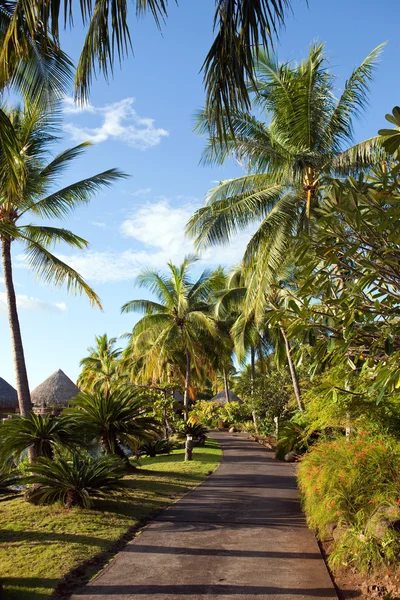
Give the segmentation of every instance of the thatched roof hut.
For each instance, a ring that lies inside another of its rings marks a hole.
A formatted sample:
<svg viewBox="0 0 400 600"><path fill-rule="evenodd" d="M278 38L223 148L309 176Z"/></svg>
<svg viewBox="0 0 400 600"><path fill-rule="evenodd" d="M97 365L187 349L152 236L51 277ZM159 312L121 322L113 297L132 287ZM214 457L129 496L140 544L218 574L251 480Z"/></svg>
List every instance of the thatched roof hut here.
<svg viewBox="0 0 400 600"><path fill-rule="evenodd" d="M221 406L223 406L227 403L226 394L225 390L222 390L211 399L210 401L214 402L218 402ZM235 394L230 390L229 391L229 400L230 402L234 401L239 403L242 404L242 400Z"/></svg>
<svg viewBox="0 0 400 600"><path fill-rule="evenodd" d="M3 412L8 412L6 411L15 412L18 408L18 397L16 389L11 386L7 381L0 377L0 411Z"/></svg>
<svg viewBox="0 0 400 600"><path fill-rule="evenodd" d="M59 369L33 390L31 393L32 404L35 406L40 406L66 408L70 400L78 394L80 390L75 384L63 371Z"/></svg>

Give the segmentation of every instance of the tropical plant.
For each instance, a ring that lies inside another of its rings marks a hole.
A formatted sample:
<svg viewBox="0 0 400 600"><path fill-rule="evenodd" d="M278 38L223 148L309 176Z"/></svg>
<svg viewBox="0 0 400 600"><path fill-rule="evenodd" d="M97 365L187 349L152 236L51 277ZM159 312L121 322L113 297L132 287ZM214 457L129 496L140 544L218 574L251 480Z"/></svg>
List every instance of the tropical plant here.
<svg viewBox="0 0 400 600"><path fill-rule="evenodd" d="M167 439L158 439L156 440L149 440L143 443L140 447L140 454L144 456L154 457L158 455L165 454L170 454L176 447L175 443Z"/></svg>
<svg viewBox="0 0 400 600"><path fill-rule="evenodd" d="M155 419L150 414L151 407L144 392L125 385L115 388L101 389L95 392L80 392L71 403L74 407L66 411L82 429L92 433L94 438L98 439L107 454L116 454L127 462L127 458L122 445L134 448L139 444L152 437L157 433L159 425Z"/></svg>
<svg viewBox="0 0 400 600"><path fill-rule="evenodd" d="M353 142L353 122L367 103L367 95L381 46L372 51L350 76L339 99L334 98L335 79L328 69L322 44L313 44L306 59L295 65L288 63L281 64L261 51L257 57L253 85L255 103L265 112L267 125L246 112L236 111L227 115L232 131L225 140L221 138L218 127L210 126L210 117L206 109L199 117L199 130L210 135L203 161L211 163L221 163L231 155L247 168L247 173L239 178L223 181L209 193L205 206L197 211L188 223L188 233L195 238L198 248L227 242L239 231L254 223L260 224L246 248L245 263L257 271L257 289L269 275L267 264L275 271L281 266L283 255L290 250L298 233L309 229L318 212L323 187L335 176L353 173L375 162L380 142L377 137L349 147Z"/></svg>
<svg viewBox="0 0 400 600"><path fill-rule="evenodd" d="M0 167L0 239L4 277L20 410L22 415L29 416L32 409L12 272L11 247L16 242L21 245L28 265L43 281L57 286L65 283L70 292L86 293L92 304L101 305L95 293L78 273L50 251L51 247L62 242L74 248L82 249L89 245L86 241L67 229L45 225L36 225L29 220L35 217L41 219L58 219L64 217L81 204L89 202L96 192L124 176L119 170L112 169L71 184L61 189L55 188L56 180L70 164L84 152L88 144L84 143L64 151L50 159L50 144L57 141L57 127L61 112L55 105L50 109L37 104L31 106L28 102L23 109L5 109L1 112Z"/></svg>
<svg viewBox="0 0 400 600"><path fill-rule="evenodd" d="M209 363L206 346L208 342L216 337L217 331L215 323L210 313L210 292L215 282L215 278L220 276L219 271L212 275L205 270L196 282L190 279L189 269L196 259L192 257L186 257L180 267L168 263L169 277L157 272L146 270L136 278L136 285L146 288L156 296L157 302L145 299L129 301L121 309L123 313L139 311L145 314L133 328L132 337L137 353L143 355L144 366L147 376L151 378L156 369L175 362L179 367L184 369L185 384L184 399L184 408L188 409L191 383L192 367L199 373L204 366Z"/></svg>
<svg viewBox="0 0 400 600"><path fill-rule="evenodd" d="M30 495L30 501L42 504L60 502L67 508L78 506L85 508L92 507L92 497L107 497L112 494L123 489L124 485L122 479L126 473L125 465L120 459L114 456L103 455L97 458L83 460L76 455L70 463L60 458L53 460L42 457L30 466L31 475L25 478L25 482L34 486Z"/></svg>
<svg viewBox="0 0 400 600"><path fill-rule="evenodd" d="M34 456L42 456L50 459L54 457L55 452L59 451L64 448L72 450L80 445L80 435L75 426L72 418L68 416L62 416L54 418L49 415L42 416L32 413L29 417L25 416L16 416L11 419L5 420L0 426L0 458L5 459L14 456L18 459L26 451L32 448Z"/></svg>
<svg viewBox="0 0 400 600"><path fill-rule="evenodd" d="M16 485L19 481L19 477L18 473L13 470L11 463L5 462L0 468L0 494L7 494L12 492L12 486Z"/></svg>
<svg viewBox="0 0 400 600"><path fill-rule="evenodd" d="M204 75L210 109L217 116L222 108L236 107L241 104L248 105L247 78L251 79L254 61L253 49L258 48L260 43L269 46L271 39L284 20L285 10L290 7L290 0L241 0L237 1L215 0L214 25L216 36L204 62ZM16 59L28 60L34 51L45 58L58 50L60 41L59 34L64 14L64 24L73 25L77 16L71 3L65 1L64 11L60 10L60 3L47 0L41 3L2 0L0 6L0 31L2 35L2 50L0 54L1 73L0 88L14 76ZM78 12L86 31L85 39L78 64L75 83L76 92L82 99L87 97L94 76L98 70L108 79L116 56L120 62L131 48L131 38L128 23L128 4L126 0L100 1L93 5L86 0L80 0ZM167 0L135 0L137 15L150 12L159 28L167 16Z"/></svg>
<svg viewBox="0 0 400 600"><path fill-rule="evenodd" d="M299 463L299 481L304 507L310 527L316 531L320 539L325 540L334 529L333 547L328 560L331 567L347 564L360 571L365 571L393 564L397 565L400 548L400 536L395 525L400 520L399 493L399 482L400 464L398 443L389 436L378 436L365 433L353 439L347 439L343 436L330 442L324 442L312 447Z"/></svg>
<svg viewBox="0 0 400 600"><path fill-rule="evenodd" d="M196 443L203 446L206 440L206 435L208 431L207 427L200 423L193 423L189 421L189 422L184 423L180 430L181 435L185 437L188 435L191 435L194 443Z"/></svg>
<svg viewBox="0 0 400 600"><path fill-rule="evenodd" d="M107 334L96 336L96 346L88 348L89 355L81 360L80 363L82 370L77 382L79 387L87 391L94 391L103 386L106 391L114 381L116 382L120 379L119 364L119 360L121 353L121 349L115 348L116 342L116 338L108 338Z"/></svg>

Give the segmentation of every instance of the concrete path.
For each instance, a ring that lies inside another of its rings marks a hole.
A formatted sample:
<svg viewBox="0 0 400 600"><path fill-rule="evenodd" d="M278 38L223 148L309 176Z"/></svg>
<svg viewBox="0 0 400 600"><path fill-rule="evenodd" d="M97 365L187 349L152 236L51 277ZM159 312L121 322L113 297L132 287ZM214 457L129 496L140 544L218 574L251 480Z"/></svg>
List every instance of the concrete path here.
<svg viewBox="0 0 400 600"><path fill-rule="evenodd" d="M275 461L271 453L242 434L219 433L214 435L223 448L223 460L217 471L196 489L190 492L153 522L115 558L101 574L74 596L72 600L177 600L241 600L338 599L313 534L307 528L299 504L293 466Z"/></svg>

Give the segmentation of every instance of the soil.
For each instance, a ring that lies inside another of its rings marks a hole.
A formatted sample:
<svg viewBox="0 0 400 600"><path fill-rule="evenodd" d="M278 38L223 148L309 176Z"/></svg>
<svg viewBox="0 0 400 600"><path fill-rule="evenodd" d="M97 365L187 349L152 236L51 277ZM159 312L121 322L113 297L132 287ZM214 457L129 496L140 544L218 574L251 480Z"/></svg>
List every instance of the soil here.
<svg viewBox="0 0 400 600"><path fill-rule="evenodd" d="M386 598L386 600L400 600L400 571L398 567L394 567L390 569L383 569L378 572L370 573L359 573L352 568L343 566L334 573L330 572L340 600L344 600L357 598L359 600L377 600ZM321 551L325 560L329 554L330 542L320 543Z"/></svg>

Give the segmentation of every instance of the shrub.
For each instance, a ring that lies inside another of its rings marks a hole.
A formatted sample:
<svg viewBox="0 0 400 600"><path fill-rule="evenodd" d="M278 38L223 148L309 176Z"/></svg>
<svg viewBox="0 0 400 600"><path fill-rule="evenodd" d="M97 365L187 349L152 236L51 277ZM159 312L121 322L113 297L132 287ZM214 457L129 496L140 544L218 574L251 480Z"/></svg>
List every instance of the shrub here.
<svg viewBox="0 0 400 600"><path fill-rule="evenodd" d="M350 564L361 571L393 563L398 560L400 553L400 536L396 530L400 517L400 447L394 438L364 434L354 439L339 438L333 441L316 444L301 460L299 471L299 481L304 507L310 527L315 530L322 540L327 538L333 531L334 539L329 561L333 568L341 564Z"/></svg>
<svg viewBox="0 0 400 600"><path fill-rule="evenodd" d="M90 508L92 504L92 497L99 497L109 495L125 486L121 480L126 473L125 464L118 458L111 455L103 455L99 457L87 460L83 460L76 455L70 463L63 459L51 460L47 458L40 458L30 466L31 475L25 479L26 483L33 484L34 488L28 498L34 502L38 502L42 504L60 502L67 508L74 506L80 506L86 508Z"/></svg>
<svg viewBox="0 0 400 600"><path fill-rule="evenodd" d="M168 454L176 448L176 443L170 440L166 439L160 439L156 440L150 440L141 445L139 453L142 455L152 457L163 454Z"/></svg>
<svg viewBox="0 0 400 600"><path fill-rule="evenodd" d="M198 445L204 445L206 440L207 428L200 424L188 422L181 425L180 434L181 439L184 439L188 434L192 436L194 443Z"/></svg>
<svg viewBox="0 0 400 600"><path fill-rule="evenodd" d="M216 401L200 400L195 403L195 404L190 412L190 421L194 423L198 423L203 424L207 426L215 426L218 420L222 418L221 416L222 408L220 404Z"/></svg>
<svg viewBox="0 0 400 600"><path fill-rule="evenodd" d="M251 416L251 412L247 406L236 401L231 401L223 406L221 410L221 419L230 425L242 423L248 420Z"/></svg>

